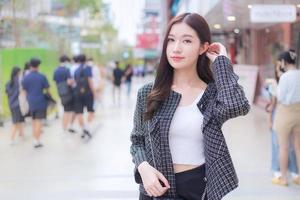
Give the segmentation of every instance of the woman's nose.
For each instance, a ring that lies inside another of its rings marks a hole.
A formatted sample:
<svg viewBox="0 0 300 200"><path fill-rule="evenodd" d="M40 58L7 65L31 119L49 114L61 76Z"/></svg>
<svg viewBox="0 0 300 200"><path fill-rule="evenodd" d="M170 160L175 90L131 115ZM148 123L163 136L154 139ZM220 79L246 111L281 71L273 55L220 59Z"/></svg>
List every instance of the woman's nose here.
<svg viewBox="0 0 300 200"><path fill-rule="evenodd" d="M176 41L174 46L173 51L175 53L180 53L181 52L181 48L180 41Z"/></svg>

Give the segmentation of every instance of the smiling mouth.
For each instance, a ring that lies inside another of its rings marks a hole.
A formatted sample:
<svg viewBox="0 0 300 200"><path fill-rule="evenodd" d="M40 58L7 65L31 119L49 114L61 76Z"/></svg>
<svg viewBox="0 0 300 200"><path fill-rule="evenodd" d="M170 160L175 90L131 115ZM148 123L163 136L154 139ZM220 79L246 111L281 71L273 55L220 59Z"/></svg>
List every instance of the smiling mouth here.
<svg viewBox="0 0 300 200"><path fill-rule="evenodd" d="M170 58L172 59L172 60L176 62L180 61L184 59L184 57L179 57L175 56Z"/></svg>

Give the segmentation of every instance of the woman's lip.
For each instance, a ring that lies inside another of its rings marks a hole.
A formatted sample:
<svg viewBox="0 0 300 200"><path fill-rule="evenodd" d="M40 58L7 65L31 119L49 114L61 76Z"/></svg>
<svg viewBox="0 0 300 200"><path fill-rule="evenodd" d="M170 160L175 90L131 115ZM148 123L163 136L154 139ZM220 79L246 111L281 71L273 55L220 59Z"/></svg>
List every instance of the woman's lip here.
<svg viewBox="0 0 300 200"><path fill-rule="evenodd" d="M185 58L183 57L174 56L170 58L174 61L180 61Z"/></svg>
<svg viewBox="0 0 300 200"><path fill-rule="evenodd" d="M185 57L175 56L170 57L172 58L179 59L183 59Z"/></svg>

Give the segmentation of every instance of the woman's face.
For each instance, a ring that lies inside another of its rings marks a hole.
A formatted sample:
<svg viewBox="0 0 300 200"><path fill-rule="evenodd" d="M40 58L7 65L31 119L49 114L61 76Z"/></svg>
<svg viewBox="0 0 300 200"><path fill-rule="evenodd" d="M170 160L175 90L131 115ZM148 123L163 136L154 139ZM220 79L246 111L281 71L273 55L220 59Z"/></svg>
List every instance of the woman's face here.
<svg viewBox="0 0 300 200"><path fill-rule="evenodd" d="M184 23L179 23L173 25L168 36L168 40L166 52L168 61L173 68L175 69L179 69L192 67L196 66L198 58L199 55L205 52L206 49L205 49L204 45L201 45L200 40L197 35L196 31L186 24Z"/></svg>

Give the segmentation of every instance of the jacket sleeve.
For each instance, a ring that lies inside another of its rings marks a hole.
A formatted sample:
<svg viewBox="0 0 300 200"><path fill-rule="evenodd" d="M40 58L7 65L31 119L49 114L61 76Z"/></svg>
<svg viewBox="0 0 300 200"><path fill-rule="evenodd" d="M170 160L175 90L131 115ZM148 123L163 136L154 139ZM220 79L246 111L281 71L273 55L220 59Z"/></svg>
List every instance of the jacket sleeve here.
<svg viewBox="0 0 300 200"><path fill-rule="evenodd" d="M227 57L223 56L218 56L212 65L212 70L214 75L217 91L217 95L216 104L214 108L214 114L218 121L222 124L230 118L234 118L241 115L245 115L249 112L250 106L242 87L238 83L238 76L234 73L233 68L230 61Z"/></svg>
<svg viewBox="0 0 300 200"><path fill-rule="evenodd" d="M137 101L134 115L133 124L133 129L130 136L131 142L130 152L132 156L133 163L135 164L135 177L137 177L138 173L137 168L142 162L148 160L146 159L145 146L145 139L144 132L145 132L143 120L143 101L141 97L142 92L139 90L137 98Z"/></svg>

